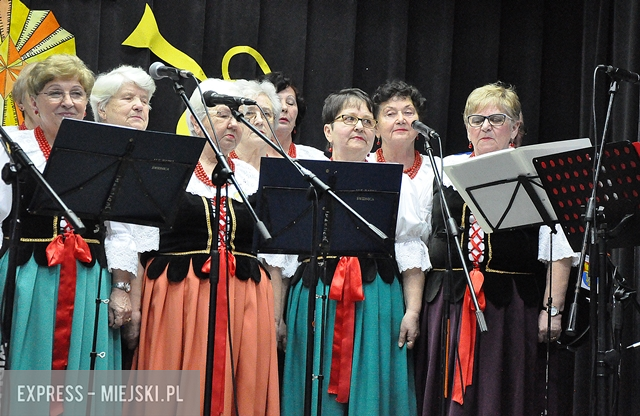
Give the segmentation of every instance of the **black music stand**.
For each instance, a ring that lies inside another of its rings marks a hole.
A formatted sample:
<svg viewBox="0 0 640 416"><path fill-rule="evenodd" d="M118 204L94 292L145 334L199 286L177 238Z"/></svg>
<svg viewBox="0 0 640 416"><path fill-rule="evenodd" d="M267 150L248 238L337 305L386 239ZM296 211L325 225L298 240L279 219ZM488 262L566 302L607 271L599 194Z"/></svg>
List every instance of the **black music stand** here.
<svg viewBox="0 0 640 416"><path fill-rule="evenodd" d="M43 175L51 186L79 217L165 227L171 227L177 213L176 198L181 196L191 176L205 143L204 139L158 132L144 131L93 122L64 119L61 125ZM38 187L28 210L35 214L58 214L57 210L43 190Z"/></svg>
<svg viewBox="0 0 640 416"><path fill-rule="evenodd" d="M590 296L590 316L592 359L592 386L595 386L597 414L606 414L617 392L617 377L611 382L606 382L619 365L621 350L620 336L622 329L618 291L622 286L612 290L616 276L610 277L607 271L609 248L628 247L640 244L639 234L640 230L640 144L624 141L604 145L600 150L600 159L594 163L593 148L542 157L533 161L552 199L553 206L574 250L581 251L581 260L585 259L586 247L590 244L589 271L590 287L597 289ZM574 333L577 311L578 283L576 286L567 332ZM583 212L587 206L599 207L591 221L598 226L585 226ZM594 164L599 171L594 184ZM595 204L591 204L593 196L595 187Z"/></svg>
<svg viewBox="0 0 640 416"><path fill-rule="evenodd" d="M388 257L393 254L400 185L402 180L402 167L397 164L379 164L352 162L336 162L311 160L300 160L301 165L313 172L350 206L391 238L383 242L371 233L338 204L334 204L332 212L333 217L329 225L329 246L323 248L327 255L352 256ZM257 210L272 235L272 241L268 243L254 239L254 245L259 252L312 255L315 246L310 237L312 230L312 205L308 197L309 185L288 161L280 158L262 158ZM317 234L323 235L323 213L332 203L331 198L323 198L319 206Z"/></svg>
<svg viewBox="0 0 640 416"><path fill-rule="evenodd" d="M260 252L310 255L314 279L309 287L304 415L311 415L312 379L318 379L318 390L317 415L321 414L322 403L323 375L324 321L314 325L317 278L326 271L325 258L330 255L351 256L388 257L393 256L397 214L402 173L402 166L398 164L388 164L299 160L300 165L312 172L338 196L365 219L389 237L384 241L368 227L326 192L316 197L314 188L309 185L289 161L278 158L262 158L257 210L260 216L271 231L272 238L270 242L258 241L258 235L254 235L254 247ZM320 374L313 376L314 331L320 330ZM325 315L328 293L323 293L322 298L321 316ZM318 252L323 257L322 265L318 267Z"/></svg>
<svg viewBox="0 0 640 416"><path fill-rule="evenodd" d="M612 248L640 245L640 219L638 219L640 208L640 144L623 141L605 145L596 194L596 203L603 209L602 213L609 228L607 239L607 247ZM574 151L566 152L535 158L534 165L548 194L555 212L574 251L580 252L585 228L583 214L593 189L593 147Z"/></svg>

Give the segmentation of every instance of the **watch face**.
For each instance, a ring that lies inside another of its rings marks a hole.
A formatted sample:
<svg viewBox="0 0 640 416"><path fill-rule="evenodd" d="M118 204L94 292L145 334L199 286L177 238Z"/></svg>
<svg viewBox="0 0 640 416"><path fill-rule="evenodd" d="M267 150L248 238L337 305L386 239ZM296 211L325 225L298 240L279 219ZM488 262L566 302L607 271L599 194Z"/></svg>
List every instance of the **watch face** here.
<svg viewBox="0 0 640 416"><path fill-rule="evenodd" d="M551 306L550 311L552 312L550 313L552 317L554 317L558 315L559 314L559 310L554 306Z"/></svg>
<svg viewBox="0 0 640 416"><path fill-rule="evenodd" d="M131 285L129 283L123 282L119 282L114 285L114 287L115 287L126 292L127 293L129 293L131 289Z"/></svg>

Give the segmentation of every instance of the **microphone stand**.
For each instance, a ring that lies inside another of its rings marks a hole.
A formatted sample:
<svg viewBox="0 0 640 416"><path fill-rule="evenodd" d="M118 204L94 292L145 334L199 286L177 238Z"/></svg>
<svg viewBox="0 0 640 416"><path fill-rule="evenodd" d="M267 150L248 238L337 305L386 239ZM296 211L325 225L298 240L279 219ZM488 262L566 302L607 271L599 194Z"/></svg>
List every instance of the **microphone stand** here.
<svg viewBox="0 0 640 416"><path fill-rule="evenodd" d="M313 375L313 367L314 335L311 329L315 314L315 301L318 296L322 301L321 313L324 323L328 294L316 295L316 290L319 274L318 267L322 268L326 275L327 252L324 248L328 246L327 228L330 214L327 210L324 214L321 250L322 259L320 266L317 257L317 245L313 243L313 251L309 266L314 268L314 278L309 288L308 305L308 318L309 322L307 330L306 373L304 415L309 416L311 412L312 387L311 383L313 379L317 379L319 383L316 415L321 416L322 397L323 367L324 324L320 324L320 366L318 375ZM279 146L274 143L252 124L246 120L243 114L236 109L232 109L232 113L237 120L242 123L269 145L284 158L288 160L311 186L311 192L316 191L313 197L313 241L316 242L316 222L317 202L324 194L328 194L332 199L343 207L379 239L385 242L390 239L383 232L365 219L361 215L335 194L333 190L312 172L304 167L296 160L292 158Z"/></svg>
<svg viewBox="0 0 640 416"><path fill-rule="evenodd" d="M440 194L446 217L445 225L448 234L452 241L456 241L459 234L459 229L455 221L452 217L450 210L443 191L443 181L436 167L433 153L433 149L429 141L434 138L441 139L437 133L433 132L427 137L425 137L425 149L430 160L436 181L437 189ZM459 244L456 243L457 254L461 261L461 263L474 307L476 310L476 318L480 332L487 332L487 328L483 313L479 306L472 282L469 275L469 271L465 261L465 257Z"/></svg>
<svg viewBox="0 0 640 416"><path fill-rule="evenodd" d="M370 223L344 201L326 184L321 180L312 172L301 165L297 160L292 158L278 146L274 143L252 124L246 120L243 114L236 109L231 109L234 117L240 122L247 126L250 130L267 143L294 166L303 177L309 183L318 190L320 195L324 193L328 194L351 214L367 227L370 231L384 242L388 241L389 237L385 235L382 231Z"/></svg>
<svg viewBox="0 0 640 416"><path fill-rule="evenodd" d="M183 101L197 123L216 156L217 164L212 174L211 180L216 187L215 227L211 251L210 274L210 292L207 351L205 380L204 405L203 415L207 416L211 414L212 388L213 382L214 348L217 289L219 278L219 255L218 251L219 239L219 229L221 188L224 183L230 182L235 186L243 202L248 209L255 223L256 227L266 241L270 241L271 237L265 226L258 218L256 214L238 183L232 170L228 164L226 158L218 148L206 130L201 120L197 117L194 109L185 93L184 88L177 79L172 79L174 83L174 89ZM224 383L224 379L217 382Z"/></svg>
<svg viewBox="0 0 640 416"><path fill-rule="evenodd" d="M21 205L20 176L27 172L52 200L62 214L69 222L78 234L84 233L85 227L81 220L67 206L44 178L31 160L17 143L10 138L4 128L0 126L0 139L3 143L3 147L9 158L9 162L2 168L2 177L5 183L12 185L13 217L11 221L10 246L5 287L2 297L2 343L5 347L5 367L8 371L11 367L9 352L12 324L16 276L17 272L17 251L21 233L20 209Z"/></svg>
<svg viewBox="0 0 640 416"><path fill-rule="evenodd" d="M609 366L605 359L607 344L606 320L607 310L607 300L606 239L606 224L600 224L598 230L595 232L596 218L601 212L600 208L596 211L596 197L606 137L615 95L618 90L618 82L613 78L609 88L610 95L601 142L594 161L593 184L592 194L588 202L585 214L585 228L578 270L578 278L576 284L573 301L570 307L569 323L566 331L568 335L575 335L575 330L577 318L578 300L582 271L585 263L587 247L591 246L592 252L590 257L589 278L590 282L595 282L596 293L591 292L591 299L596 301L590 302L592 328L594 323L597 331L595 337L592 331L592 356L595 360L595 370L592 369L591 390L596 389L596 405L591 407L591 413L596 411L598 416L603 416L608 413L606 396L607 384L606 376ZM598 254L594 255L596 243L598 247ZM598 267L598 273L594 271ZM597 267L593 267L595 262Z"/></svg>
<svg viewBox="0 0 640 416"><path fill-rule="evenodd" d="M451 300L451 283L450 281L452 273L452 262L450 258L450 242L453 242L462 266L469 292L476 311L476 318L480 332L487 332L488 330L482 309L480 309L474 287L469 275L469 272L462 249L457 241L460 231L456 223L451 214L444 192L443 180L436 166L433 149L430 143L432 139L440 140L439 135L433 130L425 136L424 148L429 158L436 182L437 191L440 196L447 237L447 251L449 254L448 267L446 275L443 279L443 315L441 327L441 333L447 338L441 340L441 354L442 382L442 389L441 414L446 415L445 394L448 388L448 381L445 376L447 369L443 366L446 366L446 361L449 330L449 303Z"/></svg>

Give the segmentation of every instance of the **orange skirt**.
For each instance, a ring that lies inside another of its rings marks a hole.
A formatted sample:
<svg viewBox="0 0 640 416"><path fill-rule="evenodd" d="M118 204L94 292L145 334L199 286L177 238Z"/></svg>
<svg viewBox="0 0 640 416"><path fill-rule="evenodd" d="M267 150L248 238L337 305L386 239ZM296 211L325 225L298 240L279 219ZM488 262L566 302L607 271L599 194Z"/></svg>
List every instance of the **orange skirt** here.
<svg viewBox="0 0 640 416"><path fill-rule="evenodd" d="M261 283L257 283L251 279L243 281L231 276L228 283L231 342L227 339L225 374L224 407L223 415L235 415L236 405L240 415L280 415L274 299L271 282L262 269ZM156 279L149 279L145 272L142 295L142 317L139 346L134 357L133 370L200 370L200 408L202 414L204 393L207 343L210 283L208 279L201 279L195 276L191 265L188 274L181 282L169 282L165 272ZM237 404L234 403L231 357L235 374ZM217 409L216 403L212 403L212 409Z"/></svg>

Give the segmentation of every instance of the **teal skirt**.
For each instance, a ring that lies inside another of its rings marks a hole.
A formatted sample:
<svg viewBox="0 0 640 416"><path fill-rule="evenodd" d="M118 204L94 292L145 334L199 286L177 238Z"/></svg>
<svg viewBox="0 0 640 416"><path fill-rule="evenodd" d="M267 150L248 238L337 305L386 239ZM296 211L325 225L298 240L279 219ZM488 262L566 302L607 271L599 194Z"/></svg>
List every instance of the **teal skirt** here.
<svg viewBox="0 0 640 416"><path fill-rule="evenodd" d="M38 265L32 257L28 262L17 269L9 359L11 370L50 370L52 366L52 355L60 266L48 267ZM91 269L78 262L76 287L67 370L89 370L90 366L96 310L96 299L98 295L98 281L102 273L100 299L108 299L111 292L111 275L107 270L101 269L97 261ZM108 327L108 303L100 303L97 333L97 353L104 353L104 357L97 356L95 370L120 370L122 365L120 331ZM8 251L0 260L0 291L4 292L9 255Z"/></svg>
<svg viewBox="0 0 640 416"><path fill-rule="evenodd" d="M413 359L406 347L398 348L398 340L401 322L405 311L401 284L395 278L391 284L386 283L377 275L373 282L363 284L365 300L356 303L354 351L353 356L350 392L348 403L336 402L336 395L327 393L330 375L336 302L330 299L326 303L326 318L322 319L322 299L316 299L315 333L313 375L319 374L320 354L321 323L324 323L323 371L321 390L322 415L417 415ZM287 330L287 345L283 381L281 407L283 416L298 416L304 414L304 397L306 374L306 360L308 301L309 288L304 287L301 280L290 289L286 314ZM319 380L313 379L312 414L317 415ZM319 281L315 291L319 295L328 295L329 287Z"/></svg>

